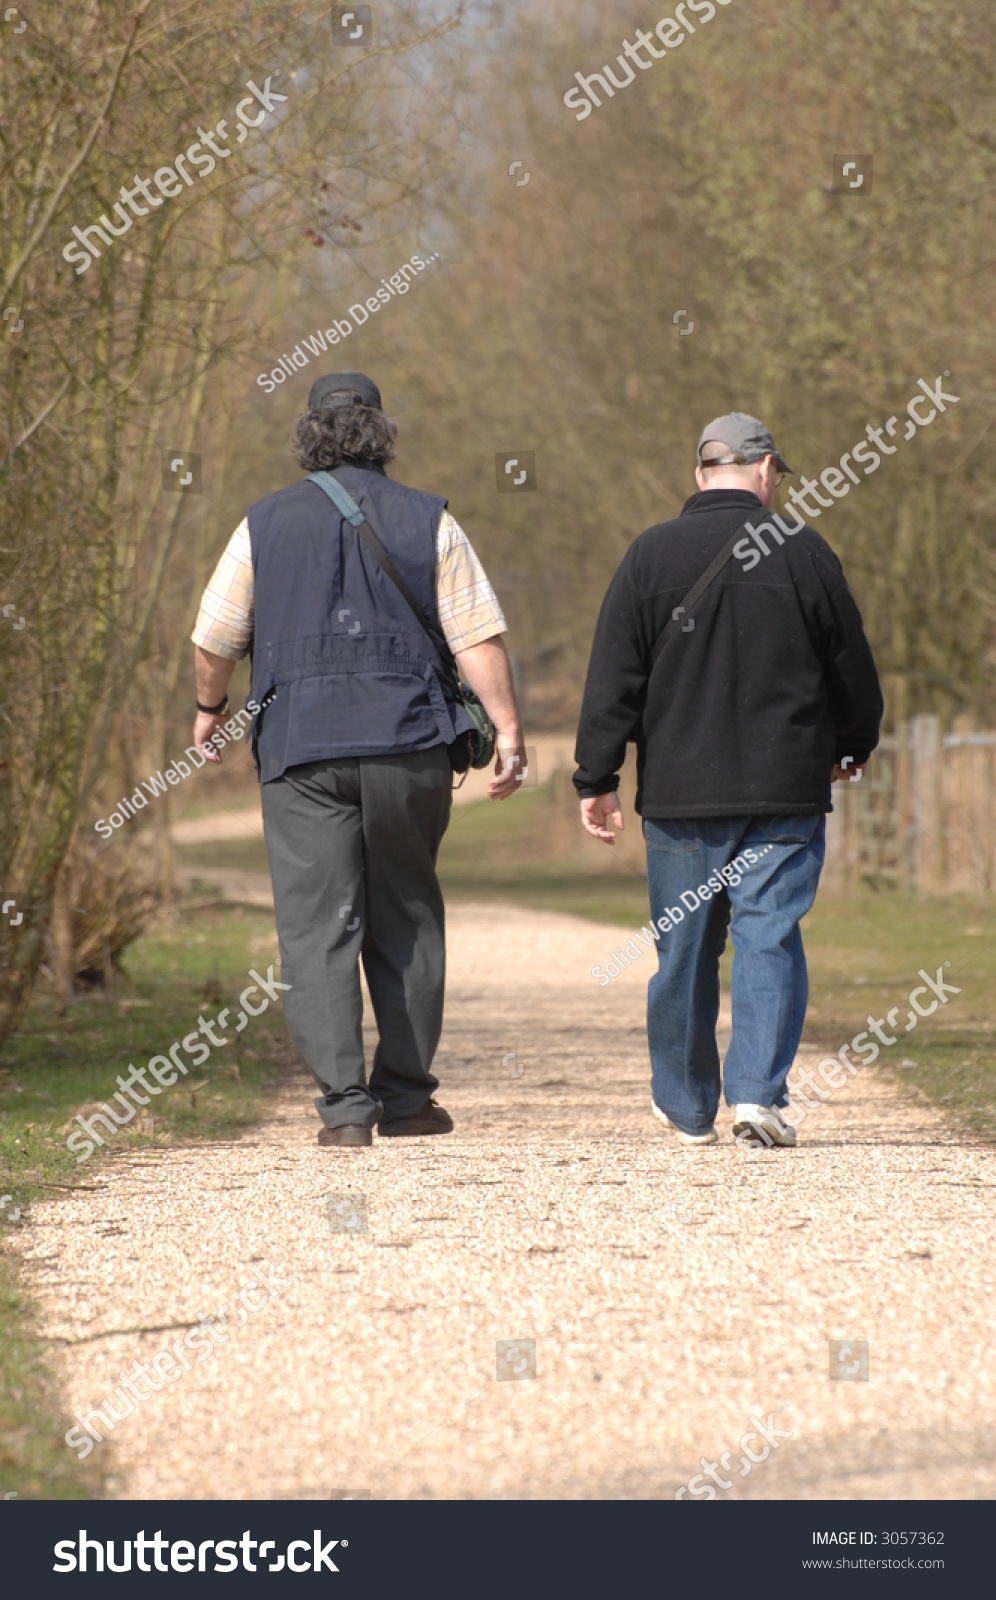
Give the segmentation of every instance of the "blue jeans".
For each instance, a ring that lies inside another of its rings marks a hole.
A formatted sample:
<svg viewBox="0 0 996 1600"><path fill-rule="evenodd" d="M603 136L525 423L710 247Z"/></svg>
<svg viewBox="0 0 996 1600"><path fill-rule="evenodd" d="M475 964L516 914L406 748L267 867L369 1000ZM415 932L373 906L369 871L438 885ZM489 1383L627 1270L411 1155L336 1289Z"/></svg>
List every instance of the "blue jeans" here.
<svg viewBox="0 0 996 1600"><path fill-rule="evenodd" d="M724 1061L723 1082L727 1104L787 1105L785 1083L801 1037L808 997L807 971L799 923L814 901L825 852L825 817L821 814L656 821L644 819L651 915L659 930L659 966L648 989L648 1030L654 1102L681 1130L698 1133L712 1126L720 1101L721 1077L715 1032L719 1009L719 960L732 919L732 1039Z"/></svg>

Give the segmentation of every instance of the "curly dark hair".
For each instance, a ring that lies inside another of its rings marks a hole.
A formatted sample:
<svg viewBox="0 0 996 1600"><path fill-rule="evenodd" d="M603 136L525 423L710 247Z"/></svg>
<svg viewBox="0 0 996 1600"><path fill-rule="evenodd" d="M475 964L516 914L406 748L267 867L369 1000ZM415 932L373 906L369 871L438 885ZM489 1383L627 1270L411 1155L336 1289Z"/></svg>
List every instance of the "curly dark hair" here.
<svg viewBox="0 0 996 1600"><path fill-rule="evenodd" d="M342 406L308 411L297 419L292 440L292 447L301 469L308 472L334 468L343 462L371 462L387 465L394 457L397 426L381 409L367 406Z"/></svg>

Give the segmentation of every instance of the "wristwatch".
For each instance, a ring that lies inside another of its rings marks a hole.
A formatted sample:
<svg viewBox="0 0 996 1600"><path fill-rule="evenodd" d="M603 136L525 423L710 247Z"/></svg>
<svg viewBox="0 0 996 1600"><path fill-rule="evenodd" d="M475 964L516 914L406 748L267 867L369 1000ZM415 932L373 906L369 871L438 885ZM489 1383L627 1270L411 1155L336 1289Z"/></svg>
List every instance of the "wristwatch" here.
<svg viewBox="0 0 996 1600"><path fill-rule="evenodd" d="M196 703L198 712L203 714L216 715L224 715L229 709L230 704L227 692L216 706L208 706L201 704L198 700Z"/></svg>

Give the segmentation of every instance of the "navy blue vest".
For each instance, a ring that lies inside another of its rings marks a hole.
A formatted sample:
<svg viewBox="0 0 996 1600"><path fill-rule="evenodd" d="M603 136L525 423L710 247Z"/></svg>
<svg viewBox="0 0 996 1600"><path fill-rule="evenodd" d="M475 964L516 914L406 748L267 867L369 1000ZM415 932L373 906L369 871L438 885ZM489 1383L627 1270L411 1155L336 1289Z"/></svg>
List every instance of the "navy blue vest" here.
<svg viewBox="0 0 996 1600"><path fill-rule="evenodd" d="M451 698L447 675L434 647L399 592L322 489L307 479L257 502L247 513L254 577L254 633L250 697L264 707L252 724L253 751L261 784L276 779L289 767L320 760L410 752L449 742L471 725L465 711ZM339 466L334 473L359 506L425 613L438 625L436 598L436 535L445 500L400 485L375 468Z"/></svg>

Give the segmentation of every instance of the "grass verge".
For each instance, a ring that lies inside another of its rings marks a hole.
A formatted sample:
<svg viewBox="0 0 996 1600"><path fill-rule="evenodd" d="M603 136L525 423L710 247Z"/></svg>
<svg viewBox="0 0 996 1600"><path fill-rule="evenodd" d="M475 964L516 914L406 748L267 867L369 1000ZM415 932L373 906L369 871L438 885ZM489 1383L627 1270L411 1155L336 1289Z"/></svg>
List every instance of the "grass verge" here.
<svg viewBox="0 0 996 1600"><path fill-rule="evenodd" d="M996 907L990 897L923 898L905 894L863 892L854 896L823 896L803 925L810 975L810 998L804 1040L833 1052L867 1026L867 1018L884 1019L892 1008L900 1010L896 1027L887 1030L898 1042L881 1050L880 1065L942 1109L965 1132L996 1141L996 1073L994 1069L994 995L996 991ZM932 976L942 967L945 982L962 990L906 1034L909 992L923 981L916 975L921 968Z"/></svg>
<svg viewBox="0 0 996 1600"><path fill-rule="evenodd" d="M233 908L217 911L181 911L176 921L161 924L126 952L126 978L113 996L81 999L60 1014L51 1004L36 1002L0 1060L0 1193L0 1235L6 1238L0 1257L0 1493L22 1498L92 1499L100 1494L100 1477L91 1462L79 1463L62 1438L70 1422L52 1400L57 1391L45 1345L31 1334L32 1307L18 1280L13 1237L17 1229L30 1228L32 1202L99 1179L102 1167L133 1152L192 1140L231 1139L258 1120L277 1075L277 1061L287 1050L281 1010L271 1006L237 1035L225 1030L231 1041L149 1105L154 1117L137 1118L80 1167L64 1142L74 1116L84 1106L110 1098L132 1061L139 1067L196 1027L200 1014L212 1018L246 986L250 966L264 973L277 956L275 929L269 914Z"/></svg>

